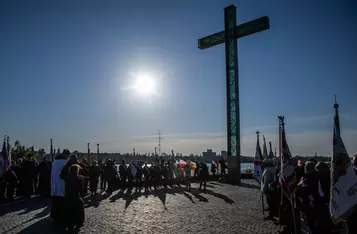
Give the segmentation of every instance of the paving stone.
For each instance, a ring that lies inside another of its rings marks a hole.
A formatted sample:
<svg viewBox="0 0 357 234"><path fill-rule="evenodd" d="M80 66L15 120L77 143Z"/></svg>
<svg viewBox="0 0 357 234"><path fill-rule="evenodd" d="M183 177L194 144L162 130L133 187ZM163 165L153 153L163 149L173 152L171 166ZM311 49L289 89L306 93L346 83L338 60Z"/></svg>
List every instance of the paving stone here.
<svg viewBox="0 0 357 234"><path fill-rule="evenodd" d="M279 229L273 222L264 220L262 214L261 200L259 188L254 180L242 180L242 186L234 186L212 182L208 183L207 191L199 191L196 184L192 184L192 189L190 193L181 188L175 187L164 192L138 193L131 196L117 195L117 191L110 196L102 195L97 200L86 197L85 202L85 222L80 233L96 233L100 234L125 233L146 233L150 234L165 233L173 234L186 233L206 234L211 233L235 233L246 234L257 233L261 234L276 233ZM63 230L54 225L49 215L51 200L36 197L29 200L18 200L0 205L0 233L62 233Z"/></svg>

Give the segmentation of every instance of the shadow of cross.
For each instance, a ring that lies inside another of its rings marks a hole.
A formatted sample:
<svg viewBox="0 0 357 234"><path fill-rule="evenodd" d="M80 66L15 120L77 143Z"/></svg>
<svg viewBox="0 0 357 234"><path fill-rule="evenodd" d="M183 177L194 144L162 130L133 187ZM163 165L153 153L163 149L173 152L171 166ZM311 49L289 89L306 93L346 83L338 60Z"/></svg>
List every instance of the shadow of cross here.
<svg viewBox="0 0 357 234"><path fill-rule="evenodd" d="M227 145L228 167L228 174L232 183L240 183L240 124L239 101L239 87L238 68L237 45L237 39L261 31L268 29L270 28L269 19L267 16L239 25L236 22L236 8L233 4L224 9L225 30L200 39L198 41L198 48L202 50L221 44L225 43L226 63L226 78L227 122Z"/></svg>

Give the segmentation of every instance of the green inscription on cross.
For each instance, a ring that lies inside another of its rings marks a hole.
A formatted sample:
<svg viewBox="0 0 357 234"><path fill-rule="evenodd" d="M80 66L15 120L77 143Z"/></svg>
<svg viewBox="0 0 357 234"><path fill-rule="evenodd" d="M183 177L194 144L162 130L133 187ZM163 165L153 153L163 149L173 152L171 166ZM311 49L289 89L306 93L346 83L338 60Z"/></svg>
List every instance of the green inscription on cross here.
<svg viewBox="0 0 357 234"><path fill-rule="evenodd" d="M238 63L237 48L237 39L249 35L268 29L270 28L269 19L267 16L239 25L236 22L236 7L233 5L224 8L224 16L225 30L200 39L198 41L198 48L202 50L221 44L225 43L226 63L226 74L227 120L227 142L228 174L229 178L232 183L240 183L240 124L239 101Z"/></svg>

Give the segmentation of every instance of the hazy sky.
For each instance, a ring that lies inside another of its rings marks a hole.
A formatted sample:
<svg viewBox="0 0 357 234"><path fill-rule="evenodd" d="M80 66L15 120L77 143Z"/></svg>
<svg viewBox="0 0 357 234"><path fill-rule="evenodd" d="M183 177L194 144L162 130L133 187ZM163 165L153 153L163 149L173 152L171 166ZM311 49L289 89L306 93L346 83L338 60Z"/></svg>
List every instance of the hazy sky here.
<svg viewBox="0 0 357 234"><path fill-rule="evenodd" d="M316 153L329 156L332 152L333 94L337 94L340 105L342 136L350 155L357 153L357 75L357 2L352 0L335 1L252 1L242 0L188 1L147 0L115 1L0 1L0 69L2 110L0 117L0 131L24 143L49 149L49 139L53 137L54 147L74 149L85 151L88 141L94 146L100 142L102 152L126 152L136 148L136 152L152 152L157 143L158 129L163 132L162 148L167 152L200 153L209 147L218 152L226 148L225 58L223 45L201 51L197 47L197 39L224 29L224 7L234 3L237 7L237 22L242 23L267 15L270 19L271 29L240 39L238 44L239 62L242 150L242 155L254 155L256 139L255 131L260 130L276 147L278 138L277 115L285 115L287 138L292 154L311 155ZM135 74L146 73L156 79L158 96L144 97L134 90L122 90L133 82Z"/></svg>

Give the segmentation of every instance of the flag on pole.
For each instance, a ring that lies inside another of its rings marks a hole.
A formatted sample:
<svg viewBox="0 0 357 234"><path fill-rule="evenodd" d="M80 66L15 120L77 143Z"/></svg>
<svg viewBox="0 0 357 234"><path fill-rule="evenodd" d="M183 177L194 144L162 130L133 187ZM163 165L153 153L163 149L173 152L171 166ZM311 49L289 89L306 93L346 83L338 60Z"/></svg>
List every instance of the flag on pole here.
<svg viewBox="0 0 357 234"><path fill-rule="evenodd" d="M99 144L97 144L97 156L96 159L98 163L99 160Z"/></svg>
<svg viewBox="0 0 357 234"><path fill-rule="evenodd" d="M7 137L7 152L8 156L9 166L11 166L11 160L12 162L11 155L11 147L9 141L10 141L10 137Z"/></svg>
<svg viewBox="0 0 357 234"><path fill-rule="evenodd" d="M268 158L268 154L266 142L265 136L263 134L263 153L262 158L263 160Z"/></svg>
<svg viewBox="0 0 357 234"><path fill-rule="evenodd" d="M6 135L4 138L2 150L0 157L0 178L2 177L5 171L9 168L10 164L8 156L8 152L6 140Z"/></svg>
<svg viewBox="0 0 357 234"><path fill-rule="evenodd" d="M195 171L197 167L196 163L193 162L189 160L186 160L186 164L190 165L191 166L191 170Z"/></svg>
<svg viewBox="0 0 357 234"><path fill-rule="evenodd" d="M281 136L280 138L281 144L280 142L281 150L281 167L279 179L280 186L281 184L282 191L286 197L291 203L293 193L292 188L290 188L291 183L293 179L294 172L294 168L292 164L292 158L286 139L286 137L284 123L283 121L281 124L281 133L280 131Z"/></svg>
<svg viewBox="0 0 357 234"><path fill-rule="evenodd" d="M91 158L90 147L90 143L88 143L88 150L87 161L88 165L91 165Z"/></svg>
<svg viewBox="0 0 357 234"><path fill-rule="evenodd" d="M54 159L53 144L53 143L52 139L50 139L50 158L52 159L50 159L53 163Z"/></svg>
<svg viewBox="0 0 357 234"><path fill-rule="evenodd" d="M262 159L262 154L259 141L259 131L256 132L257 136L256 153L255 153L253 169L254 172L253 177L255 179L260 183L262 174L262 165L261 167Z"/></svg>
<svg viewBox="0 0 357 234"><path fill-rule="evenodd" d="M272 142L269 142L269 148L270 146L268 158L271 160L273 160L275 157L272 150Z"/></svg>
<svg viewBox="0 0 357 234"><path fill-rule="evenodd" d="M331 180L330 203L330 209L332 220L336 223L338 223L346 218L357 206L357 176L355 171L352 165L346 149L340 134L340 128L338 108L340 106L335 102L334 106L335 110L334 122L333 141L333 155L331 161Z"/></svg>

